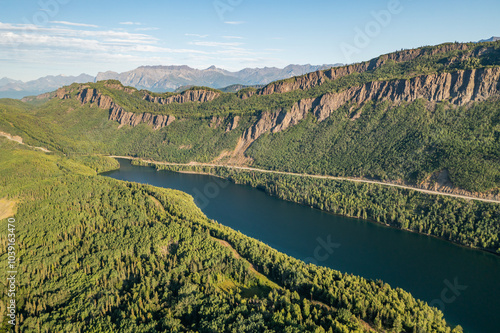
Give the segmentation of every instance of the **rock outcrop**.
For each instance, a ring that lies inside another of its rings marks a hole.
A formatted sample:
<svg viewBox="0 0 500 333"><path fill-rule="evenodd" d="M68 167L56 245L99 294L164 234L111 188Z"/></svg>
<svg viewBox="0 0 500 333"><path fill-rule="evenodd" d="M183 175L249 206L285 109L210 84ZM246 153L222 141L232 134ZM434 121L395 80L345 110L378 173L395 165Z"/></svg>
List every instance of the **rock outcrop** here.
<svg viewBox="0 0 500 333"><path fill-rule="evenodd" d="M326 70L312 72L305 75L271 83L263 88L257 91L256 94L261 95L268 95L278 93L284 93L296 90L306 90L322 84L328 81L337 79L355 73L361 73L378 68L390 61L398 63L403 62L410 61L423 56L432 56L436 54L449 52L455 50L467 50L470 46L467 44L445 44L434 47L404 50L384 55L366 62L340 67L336 67Z"/></svg>
<svg viewBox="0 0 500 333"><path fill-rule="evenodd" d="M490 97L500 93L500 68L487 68L421 76L407 80L377 81L372 82L336 93L328 93L315 99L305 99L295 103L289 111L279 110L272 112L263 112L255 123L244 132L234 153L243 153L258 137L267 132L276 133L284 130L296 124L306 117L308 113L312 113L320 122L326 119L336 110L348 102L360 106L371 101L390 101L395 103L406 102L412 102L418 99L422 99L432 102L447 101L454 105L460 106L472 102L483 101ZM361 113L357 113L353 119L358 118Z"/></svg>
<svg viewBox="0 0 500 333"><path fill-rule="evenodd" d="M228 123L226 128L226 132L232 131L233 130L237 128L239 123L240 118L239 116L235 116L231 118Z"/></svg>
<svg viewBox="0 0 500 333"><path fill-rule="evenodd" d="M79 85L81 86L71 88L67 87L58 89L55 93L55 97L62 99L69 99L76 90L76 99L83 104L91 104L103 109L109 110L109 120L120 122L120 127L125 125L134 126L144 123L150 125L153 129L157 130L170 125L176 118L171 115L156 115L149 113L138 113L128 112L122 107L115 103L111 97L103 94L97 89L91 88L91 85ZM210 101L220 96L220 92L200 89L202 90L189 90L177 95L166 97L153 96L147 92L144 92L143 99L149 102L165 105L164 104L194 102L205 102ZM106 87L116 90L121 90L130 95L138 91L132 88L124 87L120 84L111 82L105 84ZM237 127L238 121L234 122L234 117L228 125L229 131ZM220 122L224 122L223 118Z"/></svg>
<svg viewBox="0 0 500 333"><path fill-rule="evenodd" d="M221 116L213 116L210 121L210 127L215 129L221 127L221 126L225 127L225 132L228 132L233 130L237 128L240 118L239 116L231 116L231 115L227 117Z"/></svg>
<svg viewBox="0 0 500 333"><path fill-rule="evenodd" d="M452 73L433 74L416 77L408 80L376 81L368 83L359 87L354 87L338 93L330 93L324 95L315 101L316 106L311 110L320 122L329 117L333 111L348 102L362 105L370 101L411 102L419 99L423 99L432 102L446 101L458 106L464 105L470 102L482 101L500 92L500 68L484 68L475 70L459 71Z"/></svg>
<svg viewBox="0 0 500 333"><path fill-rule="evenodd" d="M133 113L124 111L122 108L112 108L110 112L109 120L119 121L120 127L127 125L134 127L142 123L146 123L152 127L156 130L160 129L169 125L175 120L175 117L170 115L155 115L148 113Z"/></svg>
<svg viewBox="0 0 500 333"><path fill-rule="evenodd" d="M209 90L188 90L176 95L168 97L153 96L145 91L143 99L150 102L163 105L175 103L200 102L206 102L211 101L220 96L220 93L215 91Z"/></svg>
<svg viewBox="0 0 500 333"><path fill-rule="evenodd" d="M76 97L82 104L92 104L102 109L109 110L109 120L111 120L119 122L121 127L125 125L129 125L134 127L142 123L150 125L153 129L158 130L171 124L175 119L175 117L170 115L154 115L150 113L136 113L128 112L114 102L111 97L102 94L96 89L88 87L80 89ZM69 96L68 92L58 90L57 95L59 98L64 99Z"/></svg>

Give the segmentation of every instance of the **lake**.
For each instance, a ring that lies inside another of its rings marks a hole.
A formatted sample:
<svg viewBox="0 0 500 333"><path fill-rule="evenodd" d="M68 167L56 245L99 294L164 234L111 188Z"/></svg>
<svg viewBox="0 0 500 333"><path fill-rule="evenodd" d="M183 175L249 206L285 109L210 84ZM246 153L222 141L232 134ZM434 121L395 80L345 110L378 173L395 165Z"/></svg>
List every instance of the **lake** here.
<svg viewBox="0 0 500 333"><path fill-rule="evenodd" d="M481 333L498 332L500 309L500 256L459 246L443 240L396 229L364 220L341 217L269 196L262 191L248 186L234 184L213 176L158 171L150 167L132 166L129 160L119 159L121 169L102 174L113 178L180 190L194 196L197 204L208 217L263 242L284 253L303 260L344 272L362 276L369 279L380 279L394 287L400 287L443 311L448 322L453 325L460 324L466 332Z"/></svg>

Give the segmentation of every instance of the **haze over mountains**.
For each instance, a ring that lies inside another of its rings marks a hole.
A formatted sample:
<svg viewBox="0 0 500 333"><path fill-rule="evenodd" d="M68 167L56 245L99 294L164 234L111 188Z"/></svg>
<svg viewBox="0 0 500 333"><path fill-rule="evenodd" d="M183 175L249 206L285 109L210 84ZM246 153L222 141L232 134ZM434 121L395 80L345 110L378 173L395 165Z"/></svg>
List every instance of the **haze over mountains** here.
<svg viewBox="0 0 500 333"><path fill-rule="evenodd" d="M67 76L63 75L53 76L52 75L43 77L35 80L25 82L4 77L0 79L0 98L21 98L30 95L36 95L55 90L62 86L69 85L76 82L77 83L93 82L95 78L93 76L86 74L81 74L78 76Z"/></svg>
<svg viewBox="0 0 500 333"><path fill-rule="evenodd" d="M495 42L500 40L500 37L498 37L492 36L492 37L488 39L484 39L479 41L480 43L483 42Z"/></svg>
<svg viewBox="0 0 500 333"><path fill-rule="evenodd" d="M283 79L337 66L341 64L308 65L289 65L284 68L269 67L259 68L246 68L237 72L233 72L212 66L203 70L195 69L188 66L142 66L133 70L121 73L109 71L98 73L96 77L86 74L82 74L78 76L48 76L27 82L6 78L0 79L0 98L20 98L31 95L35 95L56 90L61 87L75 83L95 82L101 80L114 79L119 80L122 84L140 89L145 89L156 92L173 91L180 87L189 85L206 86L218 89L233 85L263 85L278 80Z"/></svg>

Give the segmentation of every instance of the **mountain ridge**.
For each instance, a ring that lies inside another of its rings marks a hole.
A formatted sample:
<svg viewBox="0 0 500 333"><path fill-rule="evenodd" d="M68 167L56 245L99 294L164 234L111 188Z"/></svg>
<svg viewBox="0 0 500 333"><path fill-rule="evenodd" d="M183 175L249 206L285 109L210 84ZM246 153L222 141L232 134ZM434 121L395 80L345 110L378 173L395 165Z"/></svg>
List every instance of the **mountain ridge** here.
<svg viewBox="0 0 500 333"><path fill-rule="evenodd" d="M18 98L50 92L73 83L81 83L94 82L111 79L118 80L125 86L132 86L138 89L145 89L154 92L172 92L179 88L186 86L206 86L219 89L227 88L231 90L236 86L262 86L274 81L340 65L342 64L322 65L292 65L281 68L273 67L247 68L234 72L212 66L202 70L193 68L186 65L156 66L141 66L132 70L120 73L112 71L99 72L95 77L84 73L77 76L55 75L50 75L26 82L5 77L0 79L0 98Z"/></svg>
<svg viewBox="0 0 500 333"><path fill-rule="evenodd" d="M118 80L125 85L133 86L139 89L146 89L155 92L173 91L183 86L195 85L200 86L206 86L218 89L238 84L248 86L260 85L267 84L274 81L341 65L335 64L313 65L307 64L305 65L289 65L283 68L270 67L256 68L245 68L239 71L233 72L213 66L203 70L196 69L185 65L181 66L142 66L130 71L119 73L111 71L98 73L96 77L96 81L112 79Z"/></svg>
<svg viewBox="0 0 500 333"><path fill-rule="evenodd" d="M191 162L251 166L255 168L295 173L357 178L404 184L456 194L477 193L484 197L498 198L500 187L500 117L500 42L479 44L448 44L401 51L362 63L324 71L332 75L321 72L273 83L269 86L283 84L284 90L275 89L269 94L257 94L258 89L250 87L235 93L227 93L207 87L193 87L181 93L155 93L124 86L117 80L71 85L37 100L1 101L0 130L21 136L31 145L43 145L54 151L62 151L68 154L105 154L117 156L134 156L153 160L187 164ZM466 245L498 251L498 243L493 234L472 235L462 227L459 215L449 217L460 234L441 234L440 220L434 219L432 228L425 232ZM375 220L407 229L410 223L379 212L368 212ZM487 227L497 218L483 220L478 215L473 219ZM321 202L318 209L331 208L328 202ZM347 212L350 216L363 217L363 212ZM411 229L421 233L421 225L413 224ZM304 89L293 85L302 80ZM325 80L316 80L322 74Z"/></svg>

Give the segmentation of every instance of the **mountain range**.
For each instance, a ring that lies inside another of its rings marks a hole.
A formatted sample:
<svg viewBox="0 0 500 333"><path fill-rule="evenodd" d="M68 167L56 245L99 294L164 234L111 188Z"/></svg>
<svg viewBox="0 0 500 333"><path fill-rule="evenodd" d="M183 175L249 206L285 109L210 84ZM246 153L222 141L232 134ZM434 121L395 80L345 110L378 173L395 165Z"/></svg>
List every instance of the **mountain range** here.
<svg viewBox="0 0 500 333"><path fill-rule="evenodd" d="M193 85L210 87L218 89L234 85L250 86L267 84L271 82L337 66L341 64L308 65L289 65L284 68L269 67L259 68L248 68L235 72L229 71L212 66L202 70L192 68L188 66L142 66L133 70L121 73L109 71L98 73L96 77L86 74L82 74L78 76L48 76L27 82L6 78L0 79L0 98L20 98L31 95L36 95L52 91L64 86L76 83L94 82L111 79L119 80L122 84L140 89L145 89L155 92L161 92L174 91L180 87Z"/></svg>
<svg viewBox="0 0 500 333"><path fill-rule="evenodd" d="M495 42L500 40L500 37L498 37L492 36L492 37L488 39L484 39L479 41L480 43L483 42Z"/></svg>
<svg viewBox="0 0 500 333"><path fill-rule="evenodd" d="M500 254L500 41L484 43L451 43L397 51L360 63L321 70L255 87L234 87L235 93L204 87L185 87L177 92L160 93L124 86L116 79L66 86L46 95L15 100L0 100L0 137L0 155L0 205L16 208L4 217L14 216L24 225L23 261L26 265L18 285L39 285L38 294L26 288L19 288L20 331L65 331L66 326L88 332L207 331L284 332L289 326L305 332L433 332L452 333L497 331L493 319L498 310L496 293L488 301L478 292L477 312L470 316L449 312L469 327L451 329L433 299L441 289L441 272L436 290L426 299L417 301L401 289L392 289L387 281L371 280L296 260L205 217L196 205L213 191L191 197L180 192L104 178L98 173L120 167L110 156L136 157L132 164L155 166L156 170L210 174L235 183L256 187L273 196L338 215L375 222L470 247ZM247 330L237 318L255 318ZM141 80L125 75L122 79L138 85ZM456 303L468 312L471 302ZM136 73L147 79L148 67ZM214 67L209 71L225 75ZM49 154L34 150L40 146Z"/></svg>
<svg viewBox="0 0 500 333"><path fill-rule="evenodd" d="M21 98L30 95L35 95L55 90L62 86L69 85L73 83L82 83L94 81L94 77L86 74L81 74L78 76L67 76L63 75L53 76L52 75L39 78L31 81L25 82L8 78L4 78L0 79L0 98Z"/></svg>

